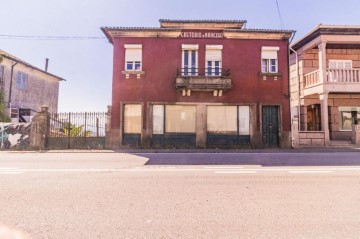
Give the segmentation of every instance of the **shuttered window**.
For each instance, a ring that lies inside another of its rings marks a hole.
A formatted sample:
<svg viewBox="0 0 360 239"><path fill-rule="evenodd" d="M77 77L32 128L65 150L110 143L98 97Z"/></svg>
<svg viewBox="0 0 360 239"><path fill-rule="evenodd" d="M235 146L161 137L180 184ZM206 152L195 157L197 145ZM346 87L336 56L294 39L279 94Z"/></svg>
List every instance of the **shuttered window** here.
<svg viewBox="0 0 360 239"><path fill-rule="evenodd" d="M262 63L261 61L262 71L264 73L277 73L278 71L278 55L279 47L277 47L263 46L261 49L261 55Z"/></svg>
<svg viewBox="0 0 360 239"><path fill-rule="evenodd" d="M237 107L235 106L208 106L207 109L207 129L208 133L225 134L237 134Z"/></svg>
<svg viewBox="0 0 360 239"><path fill-rule="evenodd" d="M249 106L207 106L207 132L211 134L222 134L237 135L235 134L242 135L250 135L250 115Z"/></svg>
<svg viewBox="0 0 360 239"><path fill-rule="evenodd" d="M142 112L142 108L140 104L126 104L124 107L124 133L133 134L141 134L141 126Z"/></svg>
<svg viewBox="0 0 360 239"><path fill-rule="evenodd" d="M164 134L164 105L153 105L153 134Z"/></svg>
<svg viewBox="0 0 360 239"><path fill-rule="evenodd" d="M129 71L141 71L142 67L142 45L140 44L126 44L124 45L125 51L125 69Z"/></svg>
<svg viewBox="0 0 360 239"><path fill-rule="evenodd" d="M250 110L249 106L239 106L239 116L238 114L239 120L239 135L250 135Z"/></svg>
<svg viewBox="0 0 360 239"><path fill-rule="evenodd" d="M195 133L196 131L196 107L194 106L176 105L166 105L165 122L165 127L166 133Z"/></svg>
<svg viewBox="0 0 360 239"><path fill-rule="evenodd" d="M221 45L206 45L206 49L205 60L206 64L205 69L206 67L206 75L209 76L217 76L221 75L222 59L222 50L223 46Z"/></svg>

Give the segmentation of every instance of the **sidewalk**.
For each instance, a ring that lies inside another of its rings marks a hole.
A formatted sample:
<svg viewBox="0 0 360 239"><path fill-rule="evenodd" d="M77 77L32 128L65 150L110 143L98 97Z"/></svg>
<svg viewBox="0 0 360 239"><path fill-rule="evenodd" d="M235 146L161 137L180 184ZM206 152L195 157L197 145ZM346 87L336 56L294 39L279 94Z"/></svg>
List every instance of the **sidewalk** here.
<svg viewBox="0 0 360 239"><path fill-rule="evenodd" d="M248 153L284 153L318 153L341 152L360 152L360 148L354 147L324 147L322 148L312 148L290 149L282 149L278 148L264 149L139 149L135 148L119 149L114 149L110 150L106 149L102 150L96 149L88 149L90 150L82 149L76 149L54 150L22 151L8 150L0 150L0 153L4 152L5 153L185 153Z"/></svg>

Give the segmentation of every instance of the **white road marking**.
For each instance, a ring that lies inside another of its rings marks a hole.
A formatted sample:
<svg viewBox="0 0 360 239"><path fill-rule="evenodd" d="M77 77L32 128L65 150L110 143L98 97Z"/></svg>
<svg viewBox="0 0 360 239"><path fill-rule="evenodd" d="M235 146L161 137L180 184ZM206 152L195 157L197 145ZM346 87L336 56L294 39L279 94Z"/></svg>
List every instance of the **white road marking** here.
<svg viewBox="0 0 360 239"><path fill-rule="evenodd" d="M0 175L11 175L18 174L22 174L25 172L17 171L12 172L8 171L10 172L0 172Z"/></svg>
<svg viewBox="0 0 360 239"><path fill-rule="evenodd" d="M0 168L0 173L5 174L37 173L100 173L123 172L131 173L132 172L195 172L206 172L236 174L246 174L266 172L281 172L297 174L304 174L328 173L349 171L360 172L360 167L335 167L331 166L327 167L313 167L309 166L301 167L262 167L259 165L242 167L244 166L202 166L198 165L190 166L189 165L183 166L160 166L144 166L129 168L65 168L61 169L57 168L42 168L24 169L16 167L4 167Z"/></svg>
<svg viewBox="0 0 360 239"><path fill-rule="evenodd" d="M209 167L205 167L205 169L241 169L245 167L240 166L207 166Z"/></svg>
<svg viewBox="0 0 360 239"><path fill-rule="evenodd" d="M309 173L309 174L316 173L330 173L334 171L319 171L321 170L308 171L302 170L304 171L288 171L291 173L295 173L299 174L304 173L304 174Z"/></svg>
<svg viewBox="0 0 360 239"><path fill-rule="evenodd" d="M255 171L215 171L216 174L254 174L257 172Z"/></svg>

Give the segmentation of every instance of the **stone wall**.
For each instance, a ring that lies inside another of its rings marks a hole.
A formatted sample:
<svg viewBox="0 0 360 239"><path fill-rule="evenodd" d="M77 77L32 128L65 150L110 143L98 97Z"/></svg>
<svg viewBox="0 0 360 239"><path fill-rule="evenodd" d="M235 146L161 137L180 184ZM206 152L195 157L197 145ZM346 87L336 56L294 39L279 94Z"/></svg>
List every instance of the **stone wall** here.
<svg viewBox="0 0 360 239"><path fill-rule="evenodd" d="M300 148L313 147L325 147L325 133L323 132L304 131L298 133L300 134L298 135L299 139L299 146Z"/></svg>

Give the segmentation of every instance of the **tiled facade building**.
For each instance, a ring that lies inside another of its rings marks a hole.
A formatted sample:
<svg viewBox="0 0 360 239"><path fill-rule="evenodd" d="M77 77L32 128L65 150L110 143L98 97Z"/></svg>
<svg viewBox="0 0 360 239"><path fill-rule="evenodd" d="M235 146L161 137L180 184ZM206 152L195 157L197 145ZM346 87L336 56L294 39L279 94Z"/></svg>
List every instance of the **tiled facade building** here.
<svg viewBox="0 0 360 239"><path fill-rule="evenodd" d="M113 62L112 109L109 138L110 146L115 148L129 145L143 147L245 147L259 148L264 147L291 147L291 132L289 96L289 40L293 35L293 31L249 29L245 27L246 21L190 20L160 20L160 27L149 28L103 27L102 30L114 47Z"/></svg>

